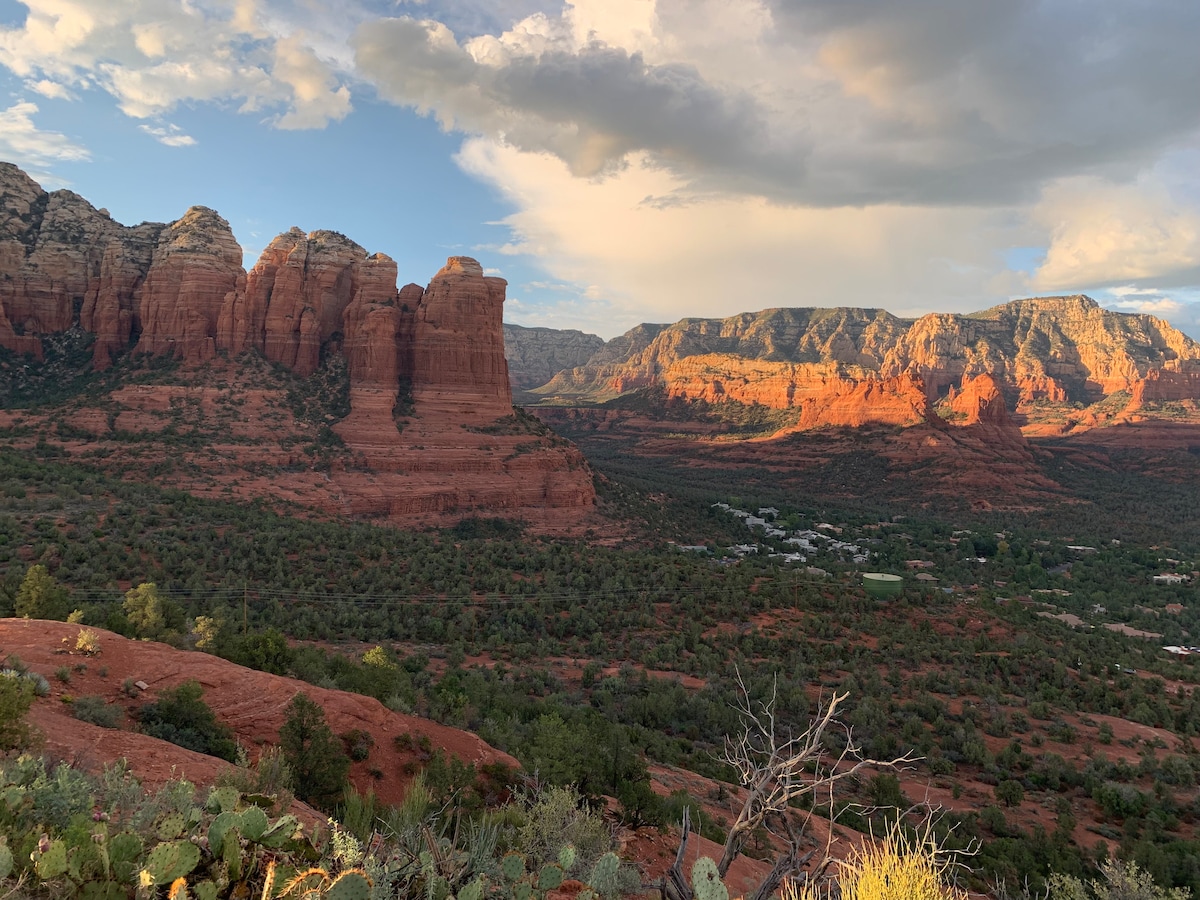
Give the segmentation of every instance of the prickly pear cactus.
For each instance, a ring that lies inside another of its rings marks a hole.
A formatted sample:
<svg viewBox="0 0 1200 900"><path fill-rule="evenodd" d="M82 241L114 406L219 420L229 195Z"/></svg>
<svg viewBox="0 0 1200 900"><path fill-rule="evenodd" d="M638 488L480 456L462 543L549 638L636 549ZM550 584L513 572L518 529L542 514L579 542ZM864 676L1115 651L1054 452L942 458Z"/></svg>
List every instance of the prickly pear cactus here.
<svg viewBox="0 0 1200 900"><path fill-rule="evenodd" d="M187 822L184 816L180 813L171 813L163 817L159 824L157 830L157 835L160 840L167 841L178 838L182 836L187 826Z"/></svg>
<svg viewBox="0 0 1200 900"><path fill-rule="evenodd" d="M588 887L601 897L610 897L616 894L618 890L618 872L620 865L620 861L617 855L610 851L601 856L595 864L587 880Z"/></svg>
<svg viewBox="0 0 1200 900"><path fill-rule="evenodd" d="M186 878L181 876L173 881L168 893L168 900L192 900L188 891Z"/></svg>
<svg viewBox="0 0 1200 900"><path fill-rule="evenodd" d="M484 888L482 880L477 878L460 890L457 895L456 900L483 900Z"/></svg>
<svg viewBox="0 0 1200 900"><path fill-rule="evenodd" d="M212 789L206 801L206 808L212 813L225 812L232 812L235 808L240 795L235 788L226 786Z"/></svg>
<svg viewBox="0 0 1200 900"><path fill-rule="evenodd" d="M64 874L67 869L67 849L65 843L61 840L54 840L44 852L34 854L35 873L43 880L49 880Z"/></svg>
<svg viewBox="0 0 1200 900"><path fill-rule="evenodd" d="M262 809L256 806L250 806L240 812L240 829L243 836L252 841L258 842L269 825L268 817Z"/></svg>
<svg viewBox="0 0 1200 900"><path fill-rule="evenodd" d="M335 879L324 893L325 900L370 900L371 881L364 871L357 869L352 869L344 872Z"/></svg>
<svg viewBox="0 0 1200 900"><path fill-rule="evenodd" d="M501 862L501 867L502 873L506 880L512 882L516 882L525 875L525 860L524 856L518 853L508 853L503 858Z"/></svg>
<svg viewBox="0 0 1200 900"><path fill-rule="evenodd" d="M728 900L728 892L720 877L717 865L710 857L699 857L693 865L691 875L693 892L696 900Z"/></svg>
<svg viewBox="0 0 1200 900"><path fill-rule="evenodd" d="M568 844L559 851L558 864L565 873L570 871L574 865L576 860L576 848L572 845Z"/></svg>
<svg viewBox="0 0 1200 900"><path fill-rule="evenodd" d="M282 817L267 827L258 839L259 844L269 849L279 849L291 839L299 827L299 820L294 816L289 814Z"/></svg>
<svg viewBox="0 0 1200 900"><path fill-rule="evenodd" d="M114 881L90 881L82 884L79 889L77 896L78 900L128 900L128 888L127 884Z"/></svg>
<svg viewBox="0 0 1200 900"><path fill-rule="evenodd" d="M137 834L127 831L122 831L110 837L107 842L107 847L113 879L118 881L128 883L134 880L137 869L137 862L143 851L143 842Z"/></svg>
<svg viewBox="0 0 1200 900"><path fill-rule="evenodd" d="M217 885L210 881L206 880L198 883L193 886L193 894L196 900L216 900L218 889Z"/></svg>
<svg viewBox="0 0 1200 900"><path fill-rule="evenodd" d="M13 855L6 842L5 838L0 837L0 881L8 877L12 870L13 866Z"/></svg>
<svg viewBox="0 0 1200 900"><path fill-rule="evenodd" d="M539 891L548 891L555 890L561 886L564 878L564 873L562 868L556 863L548 863L539 871L537 887Z"/></svg>
<svg viewBox="0 0 1200 900"><path fill-rule="evenodd" d="M198 847L187 841L175 841L157 845L150 852L147 858L145 869L153 880L153 884L167 884L182 876L187 875L199 863L201 853Z"/></svg>
<svg viewBox="0 0 1200 900"><path fill-rule="evenodd" d="M232 811L222 811L213 820L209 827L208 834L209 850L217 857L222 854L227 834L232 829L236 828L240 821L240 815Z"/></svg>

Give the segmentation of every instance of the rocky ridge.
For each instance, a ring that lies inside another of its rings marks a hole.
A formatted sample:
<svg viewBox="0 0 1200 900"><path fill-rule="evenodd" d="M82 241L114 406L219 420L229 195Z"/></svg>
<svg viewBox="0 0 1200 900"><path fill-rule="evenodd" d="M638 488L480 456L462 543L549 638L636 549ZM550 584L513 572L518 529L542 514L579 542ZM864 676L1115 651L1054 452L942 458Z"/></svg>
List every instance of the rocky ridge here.
<svg viewBox="0 0 1200 900"><path fill-rule="evenodd" d="M188 368L181 385L117 389L103 403L71 412L76 449L124 433L163 432L162 415L189 405L212 414L218 401L279 418L260 386L236 380L248 367L233 362L250 352L305 379L339 359L348 375L347 408L327 417L329 433L303 434L296 422L270 422L239 415L228 454L259 473L273 466L282 470L261 489L272 497L307 462L286 451L289 443L317 438L336 451L321 478L332 488L300 491L313 502L334 511L397 520L460 518L465 515L498 514L566 526L587 514L595 499L589 471L579 452L536 422L518 421L512 402L501 321L506 284L468 257L451 257L425 288L412 283L397 289L397 264L336 232L291 230L274 239L248 274L241 266L242 252L225 220L209 208L194 206L175 222L124 227L71 191L45 192L16 166L0 162L0 348L41 361L48 342L75 331L91 341L92 366L103 371L131 352L178 359ZM237 383L240 399L205 394L195 370L203 365L225 372L211 384Z"/></svg>
<svg viewBox="0 0 1200 900"><path fill-rule="evenodd" d="M1110 312L1085 295L1019 300L971 315L938 313L907 321L877 309L773 309L721 319L686 319L672 325L643 325L608 343L584 365L563 371L532 392L553 406L605 402L653 385L670 400L738 403L794 411L798 427L855 426L869 422L904 426L932 420L943 407L955 423L965 415L954 400L981 376L991 379L989 409L997 404L1028 434L1063 434L1155 414L1153 404L1183 404L1192 410L1200 396L1200 346L1158 317ZM1104 404L1101 414L1087 411L1094 404Z"/></svg>
<svg viewBox="0 0 1200 900"><path fill-rule="evenodd" d="M525 390L545 384L559 371L584 365L606 344L601 337L571 329L562 330L540 327L527 327L506 323L503 327L506 359L508 363L510 380L514 390Z"/></svg>

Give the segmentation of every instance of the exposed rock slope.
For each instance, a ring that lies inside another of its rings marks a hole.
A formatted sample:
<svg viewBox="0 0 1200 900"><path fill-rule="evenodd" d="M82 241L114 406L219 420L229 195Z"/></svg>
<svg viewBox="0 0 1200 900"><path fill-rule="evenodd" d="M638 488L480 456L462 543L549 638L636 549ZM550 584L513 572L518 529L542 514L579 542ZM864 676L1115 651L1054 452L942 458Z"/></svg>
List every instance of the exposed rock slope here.
<svg viewBox="0 0 1200 900"><path fill-rule="evenodd" d="M505 354L508 363L510 380L513 388L523 390L537 387L544 384L560 371L584 365L606 343L598 336L575 330L564 330L536 327L526 327L507 323L503 325Z"/></svg>

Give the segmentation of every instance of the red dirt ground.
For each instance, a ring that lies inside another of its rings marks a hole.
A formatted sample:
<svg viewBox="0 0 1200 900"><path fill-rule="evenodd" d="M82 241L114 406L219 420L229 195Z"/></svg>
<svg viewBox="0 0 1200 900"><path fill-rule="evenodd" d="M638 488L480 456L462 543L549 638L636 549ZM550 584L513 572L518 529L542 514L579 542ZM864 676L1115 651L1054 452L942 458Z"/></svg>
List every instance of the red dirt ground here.
<svg viewBox="0 0 1200 900"><path fill-rule="evenodd" d="M359 728L370 733L375 741L368 760L352 764L351 779L360 790L373 789L383 803L400 803L413 776L407 771L419 751L397 749L394 739L402 734L427 737L431 746L477 766L494 762L518 769L517 760L483 742L476 735L422 718L390 711L376 700L351 693L317 687L298 680L251 670L203 652L182 651L161 643L133 641L101 629L89 627L98 636L101 652L90 658L73 650L82 626L53 621L0 619L0 657L16 656L33 671L47 677L52 693L36 701L29 718L44 735L44 749L52 755L94 770L124 757L145 786L152 789L176 777L207 785L230 764L128 730L104 729L73 718L67 698L96 695L127 710L123 729L132 728L131 711L154 698L160 690L194 679L204 688L204 700L254 756L256 749L276 742L287 703L302 691L324 708L326 720L336 734ZM148 689L131 699L121 687L126 680L146 682ZM60 681L55 672L69 670L69 682ZM383 772L382 779L371 776L371 768Z"/></svg>

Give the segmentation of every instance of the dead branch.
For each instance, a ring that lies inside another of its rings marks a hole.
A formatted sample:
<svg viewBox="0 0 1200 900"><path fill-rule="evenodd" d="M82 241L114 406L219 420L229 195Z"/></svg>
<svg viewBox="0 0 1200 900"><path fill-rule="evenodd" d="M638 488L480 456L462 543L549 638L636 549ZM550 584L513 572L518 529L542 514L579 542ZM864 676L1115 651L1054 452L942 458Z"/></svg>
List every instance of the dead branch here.
<svg viewBox="0 0 1200 900"><path fill-rule="evenodd" d="M737 816L729 829L718 868L722 880L754 831L762 827L787 845L750 900L763 900L773 894L783 879L801 874L817 852L801 853L801 842L811 811L800 826L795 826L793 804L807 795L814 801L826 792L832 810L834 786L868 767L894 768L916 760L910 752L890 760L864 759L850 732L836 717L848 694L834 692L800 734L783 737L776 719L777 682L767 700L753 702L739 671L737 678L739 697L735 705L743 725L737 736L727 736L722 758L736 773L747 793ZM675 861L659 886L665 900L692 900L693 893L682 871L685 847L690 829L690 818L685 811L683 838ZM845 730L845 745L835 758L826 759L824 736L832 726ZM831 862L832 823L818 871L824 872Z"/></svg>

